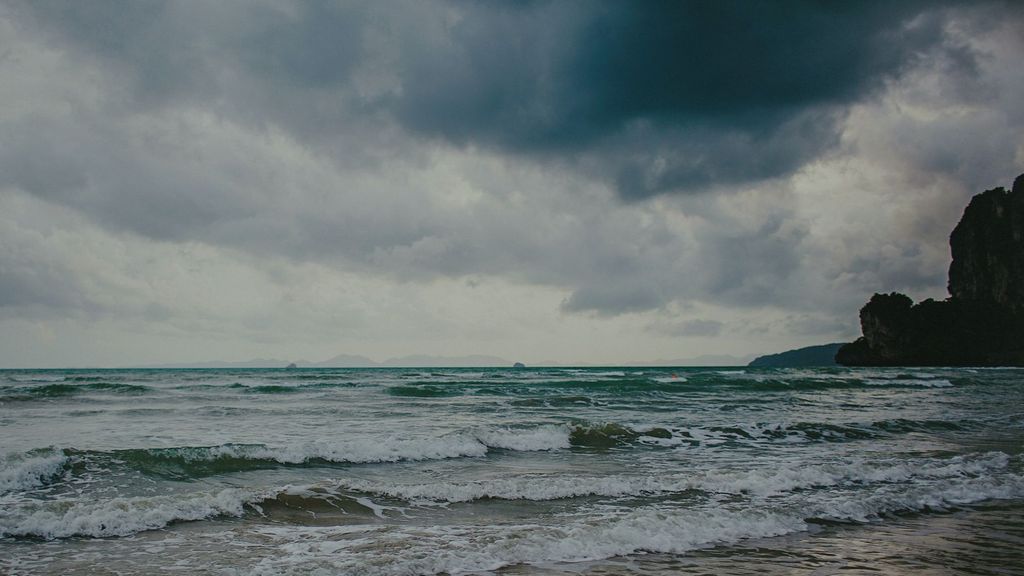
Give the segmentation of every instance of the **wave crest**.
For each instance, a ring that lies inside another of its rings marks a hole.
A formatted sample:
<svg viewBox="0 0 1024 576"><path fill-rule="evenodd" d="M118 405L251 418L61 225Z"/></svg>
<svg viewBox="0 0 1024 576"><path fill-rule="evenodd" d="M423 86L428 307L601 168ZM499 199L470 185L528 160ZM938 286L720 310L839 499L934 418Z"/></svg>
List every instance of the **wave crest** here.
<svg viewBox="0 0 1024 576"><path fill-rule="evenodd" d="M75 396L92 392L135 395L147 393L150 389L142 385L110 382L68 383L61 380L41 380L48 383L40 385L23 386L7 389L0 397L0 402L7 401L24 401Z"/></svg>
<svg viewBox="0 0 1024 576"><path fill-rule="evenodd" d="M129 497L87 502L62 500L25 503L0 512L0 537L12 536L51 539L79 536L98 537L125 536L144 531L162 528L175 521L191 521L224 515L241 516L247 503L261 499L256 493L230 488L211 494L198 494L149 497Z"/></svg>
<svg viewBox="0 0 1024 576"><path fill-rule="evenodd" d="M64 472L69 458L61 451L54 449L45 449L21 455L12 455L5 457L0 457L0 494L28 490L45 485Z"/></svg>
<svg viewBox="0 0 1024 576"><path fill-rule="evenodd" d="M1018 497L1024 493L1024 480L1016 475L1000 481L976 477L960 478L928 486L898 487L863 498L856 495L837 500L834 496L820 503L808 502L798 507L759 510L731 509L718 503L695 509L643 507L623 513L614 511L568 520L561 524L485 525L436 526L428 530L403 526L363 527L354 535L352 527L303 528L302 539L295 540L294 528L265 527L257 531L278 544L280 552L264 559L255 567L254 574L299 574L311 572L377 574L442 574L490 572L510 565L589 561L646 552L679 554L710 546L734 544L749 539L779 536L806 531L817 521L852 522L870 521L888 513L942 510L996 498ZM365 536L366 530L373 530L372 546Z"/></svg>
<svg viewBox="0 0 1024 576"><path fill-rule="evenodd" d="M614 497L678 493L697 490L708 494L744 495L761 498L771 497L806 489L861 486L875 484L900 484L969 478L984 478L1007 469L1011 459L1005 453L993 452L969 456L959 456L944 460L928 459L886 463L858 462L766 469L721 470L684 474L660 475L574 476L570 477L539 474L466 482L434 482L427 484L388 483L356 479L338 479L332 486L333 490L350 490L405 500L414 503L444 502L449 503L466 502L483 499L527 500L540 501L591 496Z"/></svg>

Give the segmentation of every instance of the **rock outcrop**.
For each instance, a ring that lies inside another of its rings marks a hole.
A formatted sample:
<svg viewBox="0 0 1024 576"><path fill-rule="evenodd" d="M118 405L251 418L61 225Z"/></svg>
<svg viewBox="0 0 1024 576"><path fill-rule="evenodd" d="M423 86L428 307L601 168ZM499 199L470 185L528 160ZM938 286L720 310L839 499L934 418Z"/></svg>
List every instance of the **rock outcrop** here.
<svg viewBox="0 0 1024 576"><path fill-rule="evenodd" d="M968 206L961 220L952 233L950 239L953 260L949 272L948 288L952 298L964 301L991 303L1017 313L1024 312L1024 174L1017 177L1010 192L998 188L975 196Z"/></svg>
<svg viewBox="0 0 1024 576"><path fill-rule="evenodd" d="M1024 365L1024 174L1015 180L1010 192L1000 187L974 196L949 239L953 258L950 268L948 287L951 296L942 302L929 299L915 305L910 298L900 293L875 294L859 313L863 337L838 349L836 359L839 364L881 366L906 365Z"/></svg>

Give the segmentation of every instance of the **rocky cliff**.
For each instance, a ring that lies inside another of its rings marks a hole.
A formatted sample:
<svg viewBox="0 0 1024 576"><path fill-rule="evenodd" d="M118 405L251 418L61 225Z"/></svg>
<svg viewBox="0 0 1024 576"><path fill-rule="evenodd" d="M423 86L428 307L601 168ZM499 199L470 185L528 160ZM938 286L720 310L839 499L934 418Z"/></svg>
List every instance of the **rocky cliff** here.
<svg viewBox="0 0 1024 576"><path fill-rule="evenodd" d="M950 241L953 259L949 272L948 289L953 298L964 301L992 303L1016 312L1024 311L1024 174L1016 179L1010 192L998 188L975 196L967 207L961 220L951 234Z"/></svg>
<svg viewBox="0 0 1024 576"><path fill-rule="evenodd" d="M950 243L953 259L950 267L948 287L951 296L943 301L926 300L915 305L909 297L898 293L875 294L859 313L863 336L856 341L840 348L836 356L838 363L849 365L1024 365L1024 174L1015 180L1010 192L1000 187L977 195L972 199L950 237Z"/></svg>

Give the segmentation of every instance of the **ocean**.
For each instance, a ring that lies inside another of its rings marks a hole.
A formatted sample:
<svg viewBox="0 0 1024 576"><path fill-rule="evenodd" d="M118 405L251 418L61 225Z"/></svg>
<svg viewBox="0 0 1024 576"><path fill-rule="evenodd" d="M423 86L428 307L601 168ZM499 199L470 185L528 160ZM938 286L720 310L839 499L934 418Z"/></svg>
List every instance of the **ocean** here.
<svg viewBox="0 0 1024 576"><path fill-rule="evenodd" d="M1024 574L1024 369L525 368L519 369L0 370L0 571L9 574L401 575L482 573L526 575L809 574Z"/></svg>

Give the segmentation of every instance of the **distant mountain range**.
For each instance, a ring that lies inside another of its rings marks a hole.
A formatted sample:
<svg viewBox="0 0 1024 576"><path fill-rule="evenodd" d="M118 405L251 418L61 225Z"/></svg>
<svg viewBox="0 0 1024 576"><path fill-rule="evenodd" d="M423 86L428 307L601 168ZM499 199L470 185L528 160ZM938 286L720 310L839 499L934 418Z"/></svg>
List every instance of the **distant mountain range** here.
<svg viewBox="0 0 1024 576"><path fill-rule="evenodd" d="M291 361L276 359L256 359L238 362L216 361L166 364L146 366L148 368L283 368L293 363L298 368L364 368L387 367L479 367L512 366L513 362L499 357L484 355L450 356L410 355L387 359L380 363L361 355L341 354L320 362L312 362L304 360Z"/></svg>
<svg viewBox="0 0 1024 576"><path fill-rule="evenodd" d="M141 366L145 368L207 368L211 369L284 368L292 364L299 368L368 368L411 367L511 367L515 362L500 357L487 355L444 356L422 355L409 355L387 359L379 362L362 355L341 354L320 362L301 360L294 361L269 358L262 358L236 362L215 361L164 364ZM643 362L630 362L622 365L641 367L672 366L736 366L745 365L754 356L708 355L687 358L665 359ZM601 366L606 364L540 362L532 365L542 367L573 366Z"/></svg>

